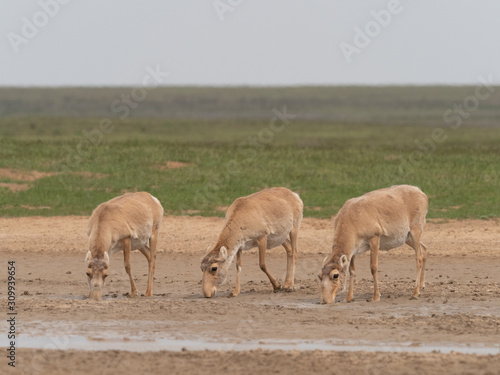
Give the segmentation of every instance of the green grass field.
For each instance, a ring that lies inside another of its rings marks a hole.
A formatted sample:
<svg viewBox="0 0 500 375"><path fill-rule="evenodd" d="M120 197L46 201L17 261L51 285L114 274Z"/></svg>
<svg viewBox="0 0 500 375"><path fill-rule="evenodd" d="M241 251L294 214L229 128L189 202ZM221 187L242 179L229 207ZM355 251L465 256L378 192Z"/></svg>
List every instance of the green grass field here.
<svg viewBox="0 0 500 375"><path fill-rule="evenodd" d="M493 126L498 118L494 100L486 102L456 130L441 121L443 112L474 88L435 88L377 89L371 96L366 93L360 100L369 104L367 112L353 100L354 94L346 94L347 108L340 105L343 118L335 115L335 100L327 112L327 94L334 88L305 88L297 93L284 91L281 97L278 89L258 89L259 106L247 99L256 95L253 89L215 89L211 97L207 88L176 89L183 99L167 113L159 112L154 116L134 114L123 120L100 110L93 111L95 99L108 104L121 89L117 88L102 92L97 89L56 89L43 91L43 102L53 110L35 109L37 89L0 89L0 168L53 172L57 174L29 182L0 175L0 216L55 215L87 215L100 203L124 192L146 190L159 198L170 214L224 215L224 208L236 198L270 186L286 186L300 193L306 207L304 216L329 217L336 213L346 200L374 189L404 183L418 185L430 198L429 218L487 218L500 216L500 127ZM211 99L216 108L195 109L193 116L186 115L186 102L199 103L199 97ZM298 116L285 122L279 120L273 121L273 108L281 109L287 104L287 112ZM110 133L97 132L103 116L110 118ZM162 87L154 98L168 97L171 103L176 103L175 95ZM168 161L186 162L188 166L175 169L163 168ZM12 192L6 184L28 184L28 190ZM436 128L441 128L440 143L431 140ZM384 102L385 122L376 102ZM64 98L67 97L68 108L58 111ZM342 90L356 90L360 88L339 88L336 97L341 97ZM147 100L137 107L154 108Z"/></svg>

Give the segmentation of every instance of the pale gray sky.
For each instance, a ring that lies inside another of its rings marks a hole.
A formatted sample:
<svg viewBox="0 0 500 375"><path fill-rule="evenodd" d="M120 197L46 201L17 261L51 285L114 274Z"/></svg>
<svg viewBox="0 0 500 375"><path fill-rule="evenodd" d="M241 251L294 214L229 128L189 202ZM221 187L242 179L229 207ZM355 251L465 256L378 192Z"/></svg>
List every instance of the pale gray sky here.
<svg viewBox="0 0 500 375"><path fill-rule="evenodd" d="M0 7L0 86L37 85L138 85L146 75L146 66L159 67L171 74L161 82L165 85L327 85L350 84L477 84L479 76L492 75L495 83L500 83L500 49L498 45L500 5L499 0L373 0L369 1L355 0L315 1L295 0L30 0L2 0Z"/></svg>

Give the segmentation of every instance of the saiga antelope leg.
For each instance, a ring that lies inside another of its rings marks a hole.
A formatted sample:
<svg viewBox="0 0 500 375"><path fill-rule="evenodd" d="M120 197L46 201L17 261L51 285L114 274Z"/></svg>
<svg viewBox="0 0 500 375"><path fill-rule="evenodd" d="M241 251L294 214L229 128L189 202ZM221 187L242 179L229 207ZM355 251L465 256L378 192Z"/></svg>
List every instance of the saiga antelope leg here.
<svg viewBox="0 0 500 375"><path fill-rule="evenodd" d="M123 244L124 260L125 269L129 277L131 285L131 290L130 297L136 297L137 295L137 289L132 276L131 273L130 257L131 251L131 243L130 238L126 238L122 240Z"/></svg>
<svg viewBox="0 0 500 375"><path fill-rule="evenodd" d="M292 273L293 269L293 251L291 243L287 238L283 243L282 245L285 249L287 254L287 266L285 282L284 281L283 289L287 290L288 291L293 291L293 277Z"/></svg>
<svg viewBox="0 0 500 375"><path fill-rule="evenodd" d="M277 292L281 287L274 277L268 272L265 262L265 255L267 247L267 239L266 237L262 237L262 238L258 240L259 254L259 265L261 269L268 277L270 281L273 286L274 291Z"/></svg>
<svg viewBox="0 0 500 375"><path fill-rule="evenodd" d="M148 272L148 277L147 288L145 296L152 296L152 291L153 279L155 270L156 254L156 250L158 235L158 228L153 228L151 237L149 241L150 243L149 260L147 256L148 262L149 267Z"/></svg>
<svg viewBox="0 0 500 375"><path fill-rule="evenodd" d="M237 251L236 258L236 271L237 269L236 283L235 290L228 296L231 297L235 297L239 295L240 291L240 276L242 268L242 261L241 259L242 251L241 249Z"/></svg>
<svg viewBox="0 0 500 375"><path fill-rule="evenodd" d="M149 265L150 259L150 248L147 246L144 246L138 250L146 257Z"/></svg>
<svg viewBox="0 0 500 375"><path fill-rule="evenodd" d="M377 236L370 240L371 257L370 262L371 273L372 273L374 284L374 289L373 302L378 302L380 299L380 295L378 283L378 261L379 241L379 237Z"/></svg>
<svg viewBox="0 0 500 375"><path fill-rule="evenodd" d="M150 272L149 270L151 263L150 251L150 247L146 246L144 246L138 250L144 255L148 262L148 277ZM147 291L149 287L149 276L148 279L148 284L146 292L147 293ZM147 295L147 294L144 295L148 296ZM150 245L151 247L151 244Z"/></svg>
<svg viewBox="0 0 500 375"><path fill-rule="evenodd" d="M355 256L352 256L349 267L350 282L348 292L346 299L346 302L352 302L354 299L353 290L355 275L355 265L354 260L355 262Z"/></svg>
<svg viewBox="0 0 500 375"><path fill-rule="evenodd" d="M425 266L426 250L423 251L424 247L421 246L420 239L420 228L410 228L410 234L406 242L409 245L415 250L417 270L416 280L415 285L414 292L411 299L417 299L420 295L420 289L424 282L424 277L425 269L421 266Z"/></svg>
<svg viewBox="0 0 500 375"><path fill-rule="evenodd" d="M297 258L298 254L297 244L298 230L298 225L297 227L292 229L290 233L290 239L292 251L292 259L293 259L292 263L290 279L291 281L291 287L290 287L293 291L294 279L295 271ZM287 266L287 270L288 272L288 268ZM286 288L286 284L285 282L285 286Z"/></svg>
<svg viewBox="0 0 500 375"><path fill-rule="evenodd" d="M421 272L420 284L420 288L421 290L425 288L425 269L427 254L427 249L425 245L421 242L420 241L420 245L423 257Z"/></svg>

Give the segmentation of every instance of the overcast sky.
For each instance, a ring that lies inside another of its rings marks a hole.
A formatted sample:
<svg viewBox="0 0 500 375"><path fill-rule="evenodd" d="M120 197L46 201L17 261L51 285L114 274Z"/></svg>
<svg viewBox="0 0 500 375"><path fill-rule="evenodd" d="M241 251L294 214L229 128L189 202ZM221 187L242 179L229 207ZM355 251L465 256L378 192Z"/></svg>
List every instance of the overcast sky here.
<svg viewBox="0 0 500 375"><path fill-rule="evenodd" d="M500 83L500 21L500 0L467 1L461 0L335 0L140 0L1 0L0 8L0 86L119 85L139 85L146 75L148 66L169 73L168 77L162 76L162 85L324 85L357 84L477 84L479 76L492 75L495 83Z"/></svg>

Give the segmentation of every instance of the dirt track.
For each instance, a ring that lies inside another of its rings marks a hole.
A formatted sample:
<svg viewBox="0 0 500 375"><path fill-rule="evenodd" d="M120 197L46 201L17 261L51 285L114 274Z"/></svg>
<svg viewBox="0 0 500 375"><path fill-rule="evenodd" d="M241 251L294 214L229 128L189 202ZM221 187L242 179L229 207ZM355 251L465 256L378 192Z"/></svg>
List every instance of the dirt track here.
<svg viewBox="0 0 500 375"><path fill-rule="evenodd" d="M413 250L407 247L381 254L379 264L381 301L375 304L367 301L372 295L372 282L366 254L359 258L354 303L341 303L345 295L338 296L336 305L319 305L319 288L316 275L331 245L332 220L304 219L299 238L299 256L296 275L296 293L273 293L266 276L260 271L255 250L243 255L242 294L234 299L225 297L235 284L233 266L228 281L214 299L201 298L199 261L207 247L214 242L222 224L221 218L181 217L165 217L159 247L153 299L125 297L130 287L120 254L113 255L104 301L98 303L85 299L87 288L85 280L86 217L56 217L52 218L34 218L0 219L0 252L2 261L15 260L17 265L18 317L19 348L29 346L28 337L58 337L49 344L39 345L43 349L55 348L59 350L19 349L17 373L86 373L95 355L91 352L71 350L71 334L87 338L89 347L115 349L124 343L135 350L169 343L168 352L133 353L113 350L98 353L104 373L140 371L199 374L214 370L233 373L264 372L301 373L310 372L327 373L347 371L360 374L461 372L466 373L498 373L500 369L500 224L496 221L458 221L428 224L423 239L430 251L427 269L427 286L419 300L409 300L416 271ZM132 269L140 293L145 291L146 260L137 252L132 255ZM268 256L268 269L282 281L285 271L285 255L283 249L276 249ZM451 350L476 353L486 347L493 356L461 354L411 353L406 351L427 351L434 346ZM191 351L194 342L218 346L214 351ZM341 344L355 351L363 346L378 352L329 351ZM6 284L2 277L1 300L6 303ZM267 349L240 352L246 346ZM177 352L184 346L188 349L183 352ZM0 327L5 332L5 320Z"/></svg>

